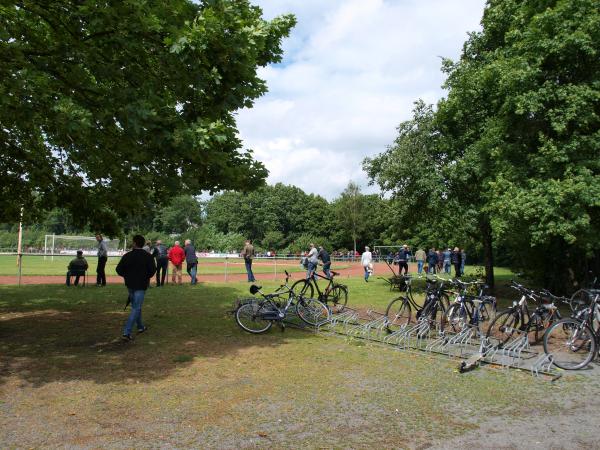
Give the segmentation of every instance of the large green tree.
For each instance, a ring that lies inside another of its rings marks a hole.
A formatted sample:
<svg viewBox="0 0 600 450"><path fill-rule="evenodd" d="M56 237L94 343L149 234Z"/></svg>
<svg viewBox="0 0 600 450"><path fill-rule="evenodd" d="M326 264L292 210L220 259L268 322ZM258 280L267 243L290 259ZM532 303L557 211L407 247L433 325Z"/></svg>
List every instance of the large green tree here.
<svg viewBox="0 0 600 450"><path fill-rule="evenodd" d="M117 234L116 221L143 207L145 199L157 204L179 191L197 195L201 190L252 189L262 184L267 172L262 164L254 160L250 151L242 151L233 113L248 106L268 89L257 75L257 68L281 60L281 42L296 21L290 14L266 21L261 18L262 11L245 0L206 0L195 3L189 0L157 1L21 1L0 4L0 173L0 221L17 221L22 205L28 215L59 205L72 213L75 225L90 222L93 227Z"/></svg>

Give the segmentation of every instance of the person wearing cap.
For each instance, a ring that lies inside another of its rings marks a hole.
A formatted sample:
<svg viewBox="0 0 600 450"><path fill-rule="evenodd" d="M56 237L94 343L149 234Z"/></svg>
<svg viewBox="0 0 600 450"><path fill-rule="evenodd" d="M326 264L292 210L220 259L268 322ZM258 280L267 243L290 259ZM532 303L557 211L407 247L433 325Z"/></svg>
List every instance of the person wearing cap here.
<svg viewBox="0 0 600 450"><path fill-rule="evenodd" d="M364 278L367 283L368 279L372 269L372 255L368 246L366 246L364 251L361 257L361 265L363 266L364 272Z"/></svg>
<svg viewBox="0 0 600 450"><path fill-rule="evenodd" d="M330 270L331 264L331 260L330 256L327 251L322 247L324 246L319 246L318 259L320 259L323 265L323 269L322 269L324 273L327 278L331 278Z"/></svg>
<svg viewBox="0 0 600 450"><path fill-rule="evenodd" d="M74 285L76 286L78 285L80 276L84 276L89 266L86 260L83 256L83 251L78 249L76 258L72 260L69 264L67 273L66 278L66 285L70 287L70 282L71 276L75 276Z"/></svg>
<svg viewBox="0 0 600 450"><path fill-rule="evenodd" d="M410 253L406 244L404 244L398 253L399 274L402 274L403 269L404 271L404 275L408 274L408 258L410 257Z"/></svg>

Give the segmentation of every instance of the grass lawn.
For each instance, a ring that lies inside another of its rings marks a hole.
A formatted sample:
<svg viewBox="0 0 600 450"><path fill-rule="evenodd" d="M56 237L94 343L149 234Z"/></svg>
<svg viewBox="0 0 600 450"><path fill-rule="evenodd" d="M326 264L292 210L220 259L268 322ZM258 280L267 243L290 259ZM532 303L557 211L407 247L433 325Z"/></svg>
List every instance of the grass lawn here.
<svg viewBox="0 0 600 450"><path fill-rule="evenodd" d="M23 255L22 275L65 275L67 267L73 256L57 256L53 258L34 255ZM224 274L226 270L231 274L238 274L245 273L245 267L242 259L236 259L228 260L226 268L224 259L204 258L200 260L199 269L199 274ZM276 268L274 260L257 260L253 266L253 272L257 274L268 273L282 272L285 268L289 272L299 272L304 270L297 261L286 261L278 260ZM0 255L0 275L6 275L13 276L17 274L16 256ZM109 257L106 267L107 276L116 275L115 269L120 257ZM97 257L86 257L90 267L89 274L95 274ZM340 263L335 266L342 269L349 266Z"/></svg>
<svg viewBox="0 0 600 450"><path fill-rule="evenodd" d="M561 396L576 392L581 382L576 378L564 378L553 385L521 373L484 369L459 375L456 361L395 351L387 348L291 328L256 336L241 331L227 312L236 298L247 296L247 283L170 286L149 289L142 313L150 331L123 345L118 339L128 312L122 311L126 295L123 286L75 288L48 286L0 287L0 430L0 447L95 447L144 448L150 447L247 448L415 448L459 436L479 428L482 417L511 416L519 420L530 416L532 405L549 416L562 410ZM381 310L394 295L380 279L369 283L357 278L344 280L350 287L349 305ZM265 290L276 285L266 281Z"/></svg>

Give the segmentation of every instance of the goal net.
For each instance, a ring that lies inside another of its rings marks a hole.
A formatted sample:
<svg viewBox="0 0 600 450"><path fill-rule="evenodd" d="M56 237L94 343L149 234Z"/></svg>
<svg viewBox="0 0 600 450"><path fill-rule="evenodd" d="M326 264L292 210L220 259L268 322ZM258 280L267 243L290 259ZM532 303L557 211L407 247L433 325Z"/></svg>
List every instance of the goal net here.
<svg viewBox="0 0 600 450"><path fill-rule="evenodd" d="M95 256L97 253L98 244L95 237L83 236L57 235L45 235L44 254L49 256L58 255L75 255L78 250L82 250L84 255L91 256ZM105 238L104 241L106 242L109 256L117 256L121 254L119 247L120 239L114 239L110 240Z"/></svg>

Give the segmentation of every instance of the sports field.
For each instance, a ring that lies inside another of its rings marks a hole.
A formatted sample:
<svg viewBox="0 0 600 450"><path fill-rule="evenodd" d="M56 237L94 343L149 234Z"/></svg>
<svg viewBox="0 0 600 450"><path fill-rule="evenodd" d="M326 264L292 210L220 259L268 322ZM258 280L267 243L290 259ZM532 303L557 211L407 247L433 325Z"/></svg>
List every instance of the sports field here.
<svg viewBox="0 0 600 450"><path fill-rule="evenodd" d="M1 448L104 447L133 448L163 447L208 448L549 448L595 447L599 415L589 392L598 392L598 381L579 376L566 376L553 383L521 373L485 368L459 375L456 361L396 351L365 342L290 328L257 336L242 332L228 313L234 300L247 294L248 283L204 283L197 286L167 286L148 290L143 312L149 331L126 345L118 340L127 312L122 311L126 295L123 286L112 285L102 289L49 286L0 287L0 444ZM348 279L351 306L383 310L393 295L383 280L374 279L368 284L358 277ZM277 285L265 282L265 290Z"/></svg>

